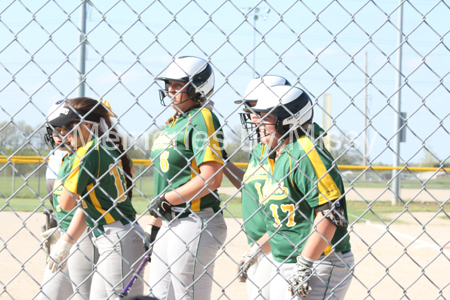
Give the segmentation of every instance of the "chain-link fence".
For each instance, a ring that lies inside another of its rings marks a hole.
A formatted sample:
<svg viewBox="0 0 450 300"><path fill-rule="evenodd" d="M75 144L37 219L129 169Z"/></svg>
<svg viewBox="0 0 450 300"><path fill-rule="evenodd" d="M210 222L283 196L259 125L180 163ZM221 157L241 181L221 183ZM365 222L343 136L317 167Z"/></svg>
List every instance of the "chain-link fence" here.
<svg viewBox="0 0 450 300"><path fill-rule="evenodd" d="M301 299L415 299L449 299L449 216L445 209L450 197L449 159L448 42L450 7L446 1L114 1L11 1L0 2L0 213L1 299L114 299L126 295L131 281L130 295L148 295L163 299L297 299L289 291L309 294Z"/></svg>

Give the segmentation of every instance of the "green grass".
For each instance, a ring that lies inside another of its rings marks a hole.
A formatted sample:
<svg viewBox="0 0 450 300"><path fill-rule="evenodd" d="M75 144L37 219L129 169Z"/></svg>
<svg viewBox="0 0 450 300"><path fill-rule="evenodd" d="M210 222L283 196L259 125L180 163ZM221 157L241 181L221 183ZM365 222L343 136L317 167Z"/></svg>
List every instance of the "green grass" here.
<svg viewBox="0 0 450 300"><path fill-rule="evenodd" d="M368 206L365 202L359 201L348 201L347 205L350 223L356 220L356 216L362 216L363 221L368 220L372 222L379 222L381 218L385 222L391 222L393 217L388 214L394 213L398 214L401 212L405 211L405 207L403 205L399 205L393 206L389 201L382 202L378 202L372 205L370 210L368 210ZM408 205L408 211L412 213L417 212L432 212L436 213L440 208L439 204L433 203L412 203ZM400 220L395 222L401 222Z"/></svg>
<svg viewBox="0 0 450 300"><path fill-rule="evenodd" d="M364 181L361 179L356 181L353 185L353 187L358 188L386 188L387 184L383 181L379 180L373 181ZM429 189L447 189L450 185L450 178L440 178L431 180L426 183L425 187ZM409 180L401 180L401 187L408 189L419 189L423 187L423 184L417 179L413 179ZM344 180L344 185L347 190L351 185Z"/></svg>
<svg viewBox="0 0 450 300"><path fill-rule="evenodd" d="M15 211L24 212L29 212L33 211L38 207L39 207L38 211L43 211L43 207L41 201L35 198L36 199L28 198L13 198L8 202L8 206L4 206L6 205L6 200L2 199L0 199L0 212L5 211L11 211L11 209ZM45 201L45 205L47 208L51 208L51 204L47 201Z"/></svg>

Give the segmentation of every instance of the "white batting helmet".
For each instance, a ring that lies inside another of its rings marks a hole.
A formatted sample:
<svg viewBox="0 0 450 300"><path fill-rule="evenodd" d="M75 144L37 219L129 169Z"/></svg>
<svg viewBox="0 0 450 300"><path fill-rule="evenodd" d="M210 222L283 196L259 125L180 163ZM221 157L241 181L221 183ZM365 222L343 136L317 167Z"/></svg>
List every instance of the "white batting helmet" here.
<svg viewBox="0 0 450 300"><path fill-rule="evenodd" d="M161 97L167 95L163 92L167 92L169 80L178 82L189 83L188 94L191 99L197 101L204 100L212 94L214 90L214 80L215 82L214 72L210 64L205 60L197 57L189 56L183 56L176 59L170 64L164 75L155 79L165 81L165 91L161 91L165 94L163 96L160 92Z"/></svg>
<svg viewBox="0 0 450 300"><path fill-rule="evenodd" d="M296 87L285 86L277 86L271 87L271 92L260 96L256 105L250 109L244 109L247 111L253 111L256 113L266 113L275 114L277 118L275 123L277 132L282 135L288 130L293 130L303 125L312 123L313 117L313 111L312 102L308 94L301 89Z"/></svg>

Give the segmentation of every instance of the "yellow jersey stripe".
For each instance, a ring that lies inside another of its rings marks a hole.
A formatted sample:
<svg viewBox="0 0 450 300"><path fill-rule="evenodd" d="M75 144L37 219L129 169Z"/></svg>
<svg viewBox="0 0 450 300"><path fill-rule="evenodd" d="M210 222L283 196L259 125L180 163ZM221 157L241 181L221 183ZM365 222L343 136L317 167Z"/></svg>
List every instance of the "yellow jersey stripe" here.
<svg viewBox="0 0 450 300"><path fill-rule="evenodd" d="M205 108L200 109L206 124L208 137L210 137L208 144L210 144L206 148L203 162L214 161L223 164L221 148L216 134L215 133L215 129L212 116L211 111ZM213 152L213 148L214 150L216 152Z"/></svg>
<svg viewBox="0 0 450 300"><path fill-rule="evenodd" d="M195 157L192 161L191 166L191 180L199 174L199 169L196 162ZM197 198L199 199L194 199L191 203L191 209L194 211L200 211L200 208L201 198Z"/></svg>
<svg viewBox="0 0 450 300"><path fill-rule="evenodd" d="M317 151L313 146L311 141L307 136L303 136L298 139L299 143L307 155L314 169L316 176L318 180L317 185L319 189L319 197L318 205L322 205L331 201L337 199L341 197L341 193L335 182L329 173L327 173L327 169L323 163Z"/></svg>
<svg viewBox="0 0 450 300"><path fill-rule="evenodd" d="M87 186L88 193L87 194L90 198L93 204L97 211L103 215L105 214L106 210L105 210L102 208L98 199L96 196L94 186L95 185L91 184ZM108 224L115 222L115 220L110 213L107 213L104 217L106 221L107 225Z"/></svg>
<svg viewBox="0 0 450 300"><path fill-rule="evenodd" d="M330 245L328 245L324 251L324 253L323 251L324 255L328 255L331 251L332 253L332 246Z"/></svg>
<svg viewBox="0 0 450 300"><path fill-rule="evenodd" d="M74 161L71 169L70 174L64 184L64 186L68 191L73 193L77 193L78 184L78 180L80 168L80 160L85 156L87 151L92 145L94 141L92 139L89 143L84 146L79 148L74 155L75 155Z"/></svg>

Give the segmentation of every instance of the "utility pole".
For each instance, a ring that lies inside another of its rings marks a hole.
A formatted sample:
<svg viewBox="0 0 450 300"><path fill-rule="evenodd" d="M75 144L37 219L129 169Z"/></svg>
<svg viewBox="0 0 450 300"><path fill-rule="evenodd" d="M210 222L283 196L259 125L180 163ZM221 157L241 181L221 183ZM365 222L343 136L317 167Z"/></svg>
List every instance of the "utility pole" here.
<svg viewBox="0 0 450 300"><path fill-rule="evenodd" d="M255 78L256 74L256 68L255 70L256 62L256 48L255 50L256 44L256 22L261 16L265 21L267 18L267 14L269 14L271 10L268 8L263 9L262 11L260 7L252 8L254 7L248 7L246 8L241 8L241 12L245 13L245 9L249 12L253 10L254 8L253 17L253 28L254 26L253 35L253 78Z"/></svg>
<svg viewBox="0 0 450 300"><path fill-rule="evenodd" d="M80 47L78 53L78 74L77 78L78 94L79 97L85 97L85 69L86 61L85 57L86 51L86 4L87 0L81 0L79 26L80 30L79 37Z"/></svg>
<svg viewBox="0 0 450 300"><path fill-rule="evenodd" d="M365 51L365 58L364 79L364 86L365 84L364 91L364 129L363 136L364 144L363 161L363 165L367 167L367 159L368 161L367 152L367 102L367 62L367 51ZM363 175L363 180L366 181L367 179L367 171L365 171Z"/></svg>
<svg viewBox="0 0 450 300"><path fill-rule="evenodd" d="M401 113L401 95L402 73L402 47L401 45L403 41L403 0L399 0L398 25L399 30L397 40L398 49L397 56L397 68L398 70L396 79L396 83L397 93L395 99L394 126L394 133L395 135L393 139L393 167L398 167L400 162L399 156L400 154L400 132L398 132L401 125L400 115ZM400 204L400 187L401 181L400 174L399 170L393 169L392 172L392 189L393 193L392 198L392 205Z"/></svg>

